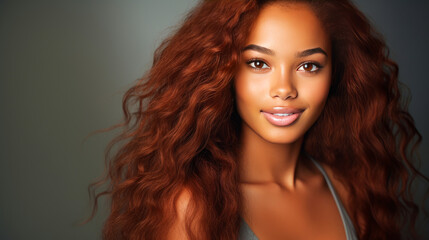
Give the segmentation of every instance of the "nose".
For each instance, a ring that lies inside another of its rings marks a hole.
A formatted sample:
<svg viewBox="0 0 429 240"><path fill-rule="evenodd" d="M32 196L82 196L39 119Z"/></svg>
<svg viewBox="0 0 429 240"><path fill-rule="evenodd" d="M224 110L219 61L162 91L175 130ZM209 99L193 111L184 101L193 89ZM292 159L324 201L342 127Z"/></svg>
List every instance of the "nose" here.
<svg viewBox="0 0 429 240"><path fill-rule="evenodd" d="M289 99L290 98L295 99L298 95L298 93L296 88L293 82L293 76L291 71L287 71L287 70L283 68L284 69L279 69L279 71L275 74L273 74L271 81L270 92L270 96L274 98L278 97L279 98L283 100Z"/></svg>

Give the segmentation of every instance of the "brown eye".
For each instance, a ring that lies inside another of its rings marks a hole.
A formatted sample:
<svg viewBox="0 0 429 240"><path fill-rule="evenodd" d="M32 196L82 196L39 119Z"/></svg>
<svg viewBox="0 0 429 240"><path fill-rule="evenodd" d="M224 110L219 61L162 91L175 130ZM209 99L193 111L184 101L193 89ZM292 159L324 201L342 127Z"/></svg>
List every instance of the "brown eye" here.
<svg viewBox="0 0 429 240"><path fill-rule="evenodd" d="M251 60L247 62L248 65L257 70L261 70L267 68L269 68L267 64L264 61L260 60Z"/></svg>
<svg viewBox="0 0 429 240"><path fill-rule="evenodd" d="M300 68L298 70L302 69L303 70L306 72L310 73L314 73L321 69L322 67L319 65L315 63L307 62L309 63L306 63L302 64Z"/></svg>
<svg viewBox="0 0 429 240"><path fill-rule="evenodd" d="M263 67L263 63L260 61L255 61L254 64L256 68L262 68Z"/></svg>
<svg viewBox="0 0 429 240"><path fill-rule="evenodd" d="M307 63L303 65L304 70L306 71L310 71L314 68L313 67L312 65L314 64L312 64Z"/></svg>

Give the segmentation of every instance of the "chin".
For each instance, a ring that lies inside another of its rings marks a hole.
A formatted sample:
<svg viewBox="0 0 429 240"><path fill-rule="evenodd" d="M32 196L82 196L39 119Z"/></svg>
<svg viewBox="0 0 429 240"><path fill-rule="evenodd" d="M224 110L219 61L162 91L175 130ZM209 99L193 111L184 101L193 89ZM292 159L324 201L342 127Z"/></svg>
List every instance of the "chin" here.
<svg viewBox="0 0 429 240"><path fill-rule="evenodd" d="M261 137L266 141L275 144L290 144L294 143L298 141L302 138L304 134L294 133L286 133L288 132L282 133L278 131L273 133L265 132Z"/></svg>

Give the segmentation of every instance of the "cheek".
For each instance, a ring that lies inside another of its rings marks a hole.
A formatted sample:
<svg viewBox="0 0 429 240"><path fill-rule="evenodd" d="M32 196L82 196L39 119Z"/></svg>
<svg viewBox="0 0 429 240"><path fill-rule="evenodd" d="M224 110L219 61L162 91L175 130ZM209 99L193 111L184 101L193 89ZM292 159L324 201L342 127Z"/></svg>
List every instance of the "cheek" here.
<svg viewBox="0 0 429 240"><path fill-rule="evenodd" d="M300 92L301 96L303 96L307 101L311 108L315 109L322 110L324 106L329 93L330 85L331 84L330 77L324 77L312 82L307 82L306 86L303 86Z"/></svg>
<svg viewBox="0 0 429 240"><path fill-rule="evenodd" d="M243 73L245 74L240 74L236 76L234 83L235 89L235 96L238 110L241 116L242 111L247 110L245 109L259 107L260 103L264 96L264 92L266 91L266 82L262 79L257 78L253 75Z"/></svg>

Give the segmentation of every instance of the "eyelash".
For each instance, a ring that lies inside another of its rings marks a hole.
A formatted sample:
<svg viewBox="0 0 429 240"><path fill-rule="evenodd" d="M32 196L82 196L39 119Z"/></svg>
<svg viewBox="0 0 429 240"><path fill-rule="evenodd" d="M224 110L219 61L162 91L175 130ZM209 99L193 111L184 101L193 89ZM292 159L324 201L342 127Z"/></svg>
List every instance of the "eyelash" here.
<svg viewBox="0 0 429 240"><path fill-rule="evenodd" d="M314 74L320 71L323 67L324 66L322 66L316 62L309 61L301 64L298 69L305 65L306 64L311 64L317 67L318 68L314 71L307 71L303 70L307 73ZM257 62L261 62L266 65L268 66L268 64L266 64L264 60L256 58L254 58L247 61L246 60L246 64L256 71L261 71L265 68L258 68L250 66L250 62L251 63Z"/></svg>

